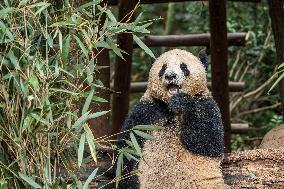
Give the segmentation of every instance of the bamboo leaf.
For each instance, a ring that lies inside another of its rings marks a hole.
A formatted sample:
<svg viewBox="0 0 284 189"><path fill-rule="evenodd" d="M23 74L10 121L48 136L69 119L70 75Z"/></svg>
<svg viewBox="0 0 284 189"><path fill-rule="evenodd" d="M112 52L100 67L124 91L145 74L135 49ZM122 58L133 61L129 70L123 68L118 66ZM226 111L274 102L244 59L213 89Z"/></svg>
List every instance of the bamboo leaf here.
<svg viewBox="0 0 284 189"><path fill-rule="evenodd" d="M107 103L108 101L103 98L97 96L93 96L93 99L91 100L98 102Z"/></svg>
<svg viewBox="0 0 284 189"><path fill-rule="evenodd" d="M49 125L49 122L43 118L34 113L29 114L36 120L46 125Z"/></svg>
<svg viewBox="0 0 284 189"><path fill-rule="evenodd" d="M90 150L91 152L91 156L92 156L94 161L97 162L96 151L96 147L94 142L95 140L93 135L92 132L88 126L89 125L84 125L84 128L86 132L86 138L89 145Z"/></svg>
<svg viewBox="0 0 284 189"><path fill-rule="evenodd" d="M130 134L131 141L133 145L139 156L142 156L142 152L140 147L132 131Z"/></svg>
<svg viewBox="0 0 284 189"><path fill-rule="evenodd" d="M70 35L68 34L64 40L64 46L62 52L62 56L61 54L63 64L66 65L68 61L68 59L70 48Z"/></svg>
<svg viewBox="0 0 284 189"><path fill-rule="evenodd" d="M38 78L34 75L32 75L29 80L29 82L32 86L35 91L38 92L40 89Z"/></svg>
<svg viewBox="0 0 284 189"><path fill-rule="evenodd" d="M80 140L78 150L78 166L80 169L83 160L83 156L85 143L86 135L87 134L83 133L80 138Z"/></svg>
<svg viewBox="0 0 284 189"><path fill-rule="evenodd" d="M40 14L43 10L47 9L51 4L50 3L46 3L40 7L35 14L36 15Z"/></svg>
<svg viewBox="0 0 284 189"><path fill-rule="evenodd" d="M151 50L138 38L140 37L137 37L137 36L133 34L133 38L134 40L137 44L139 46L149 55L153 58L156 58Z"/></svg>
<svg viewBox="0 0 284 189"><path fill-rule="evenodd" d="M7 15L15 11L15 9L11 7L6 7L8 8L1 9L0 12L0 18L3 19L1 18L5 19Z"/></svg>
<svg viewBox="0 0 284 189"><path fill-rule="evenodd" d="M136 130L145 130L149 131L160 130L165 129L161 126L155 125L139 125L135 126L131 129Z"/></svg>
<svg viewBox="0 0 284 189"><path fill-rule="evenodd" d="M110 112L111 111L103 111L99 112L93 113L89 115L89 119L93 119L104 115Z"/></svg>
<svg viewBox="0 0 284 189"><path fill-rule="evenodd" d="M129 153L128 152L124 152L125 157L129 160L129 161L134 160L138 162L139 162L139 159L138 159Z"/></svg>
<svg viewBox="0 0 284 189"><path fill-rule="evenodd" d="M35 188L41 188L41 186L32 179L29 177L21 173L19 173L19 176L26 182L31 186Z"/></svg>
<svg viewBox="0 0 284 189"><path fill-rule="evenodd" d="M74 37L74 38L77 42L77 43L80 47L82 51L86 58L87 56L88 58L88 51L83 43L79 38L79 36L78 38L75 34Z"/></svg>
<svg viewBox="0 0 284 189"><path fill-rule="evenodd" d="M156 138L151 135L144 132L138 130L134 130L134 133L141 137L146 139L149 140L156 140L154 139Z"/></svg>
<svg viewBox="0 0 284 189"><path fill-rule="evenodd" d="M72 127L73 128L78 129L78 127L86 121L88 120L89 112L87 112L81 116L78 120L76 120Z"/></svg>
<svg viewBox="0 0 284 189"><path fill-rule="evenodd" d="M117 47L114 43L113 41L108 38L107 37L106 42L109 46L109 48L113 50L113 52L121 58L124 59L122 53L121 54L122 50Z"/></svg>
<svg viewBox="0 0 284 189"><path fill-rule="evenodd" d="M83 186L83 189L88 189L89 187L89 185L92 181L96 175L98 170L98 168L96 168L91 174L91 176L90 174Z"/></svg>
<svg viewBox="0 0 284 189"><path fill-rule="evenodd" d="M23 123L21 131L22 129L22 133L31 126L33 119L32 117L28 115L24 120Z"/></svg>
<svg viewBox="0 0 284 189"><path fill-rule="evenodd" d="M117 160L116 171L116 188L117 188L119 183L119 179L121 176L123 165L123 153L120 153Z"/></svg>
<svg viewBox="0 0 284 189"><path fill-rule="evenodd" d="M280 77L277 78L277 79L271 87L268 92L269 94L276 86L284 77L284 72L283 72Z"/></svg>
<svg viewBox="0 0 284 189"><path fill-rule="evenodd" d="M85 114L88 110L92 100L94 93L94 89L92 89L89 93L89 94L86 100L82 110L82 114Z"/></svg>

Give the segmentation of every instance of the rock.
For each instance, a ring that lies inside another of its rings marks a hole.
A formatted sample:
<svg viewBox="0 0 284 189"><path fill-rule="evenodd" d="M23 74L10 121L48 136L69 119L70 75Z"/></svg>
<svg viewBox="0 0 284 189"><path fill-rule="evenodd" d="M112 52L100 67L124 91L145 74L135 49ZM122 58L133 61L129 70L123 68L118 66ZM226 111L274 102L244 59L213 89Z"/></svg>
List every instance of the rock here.
<svg viewBox="0 0 284 189"><path fill-rule="evenodd" d="M275 149L280 148L284 148L284 124L283 124L274 128L267 133L264 137L259 147L259 148L264 149L274 148Z"/></svg>

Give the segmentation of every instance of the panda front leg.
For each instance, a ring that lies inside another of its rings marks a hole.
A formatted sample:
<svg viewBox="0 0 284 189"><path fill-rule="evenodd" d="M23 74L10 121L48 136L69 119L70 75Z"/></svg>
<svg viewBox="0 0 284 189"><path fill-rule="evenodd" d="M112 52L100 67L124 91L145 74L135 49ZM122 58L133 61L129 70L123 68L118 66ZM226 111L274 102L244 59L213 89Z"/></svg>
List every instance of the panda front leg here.
<svg viewBox="0 0 284 189"><path fill-rule="evenodd" d="M196 181L198 188L204 189L219 188L217 189L228 188L224 183L220 166L224 151L223 132L223 128L221 116L219 109L215 101L211 97L205 96L192 96L182 93L180 93L173 96L169 103L169 109L172 111L183 115L183 121L181 129L181 141L185 148L194 154L192 160L197 180Z"/></svg>
<svg viewBox="0 0 284 189"><path fill-rule="evenodd" d="M167 109L167 104L159 100L152 99L154 100L141 100L133 109L128 118L125 122L121 130L122 132L118 137L118 141L116 144L118 148L128 147L127 146L126 140L131 140L128 130L132 129L135 125L147 125L159 123L163 120L166 120L172 117L172 113ZM127 178L120 181L119 185L119 189L139 189L140 187L139 179L137 175L132 173L133 171L138 170L139 162L132 160L124 160L124 168L122 173L122 177L124 174ZM139 145L143 150L143 147L145 140L143 137L136 136Z"/></svg>

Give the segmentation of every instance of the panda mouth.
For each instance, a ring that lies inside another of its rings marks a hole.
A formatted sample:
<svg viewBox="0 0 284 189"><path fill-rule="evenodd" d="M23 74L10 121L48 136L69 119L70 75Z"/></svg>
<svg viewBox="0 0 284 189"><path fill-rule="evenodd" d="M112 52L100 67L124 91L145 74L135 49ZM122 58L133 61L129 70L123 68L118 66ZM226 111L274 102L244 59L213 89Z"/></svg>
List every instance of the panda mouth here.
<svg viewBox="0 0 284 189"><path fill-rule="evenodd" d="M168 84L167 86L168 94L169 96L173 96L175 94L179 93L180 87L179 85L173 84Z"/></svg>

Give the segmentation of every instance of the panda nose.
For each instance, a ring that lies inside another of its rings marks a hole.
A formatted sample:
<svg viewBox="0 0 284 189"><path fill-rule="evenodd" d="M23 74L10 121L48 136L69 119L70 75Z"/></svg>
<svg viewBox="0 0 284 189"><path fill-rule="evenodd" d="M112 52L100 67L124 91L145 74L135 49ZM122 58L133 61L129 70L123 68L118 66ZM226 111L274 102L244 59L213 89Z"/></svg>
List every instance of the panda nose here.
<svg viewBox="0 0 284 189"><path fill-rule="evenodd" d="M174 73L167 73L169 74L165 74L165 79L169 81L173 80L177 78L177 75Z"/></svg>

